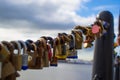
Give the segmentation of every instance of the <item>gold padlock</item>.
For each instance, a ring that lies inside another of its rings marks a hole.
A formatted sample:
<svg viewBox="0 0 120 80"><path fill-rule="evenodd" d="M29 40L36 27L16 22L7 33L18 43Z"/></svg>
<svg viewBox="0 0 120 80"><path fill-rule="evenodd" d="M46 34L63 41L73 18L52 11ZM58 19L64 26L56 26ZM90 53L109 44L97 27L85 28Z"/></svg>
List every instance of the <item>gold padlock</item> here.
<svg viewBox="0 0 120 80"><path fill-rule="evenodd" d="M5 48L6 46L6 50L9 50L9 58L7 58L7 60L3 62L1 62L1 72L2 70L1 74L1 78L7 80L6 78L8 78L8 76L10 80L13 79L11 80L15 80L16 79L15 72L16 72L14 67L11 61L11 49L9 48L13 47L8 43L10 42L4 41L0 42L2 43ZM13 74L14 76L15 77L11 77ZM10 76L10 77L9 77L9 76Z"/></svg>
<svg viewBox="0 0 120 80"><path fill-rule="evenodd" d="M67 52L63 50L67 50L65 49L66 48L65 41L63 36L58 36L60 37L56 37L55 44L55 56L56 56L58 60L65 60L67 56L66 53ZM63 48L63 47L64 47L64 48Z"/></svg>
<svg viewBox="0 0 120 80"><path fill-rule="evenodd" d="M13 62L15 66L16 70L20 71L22 67L22 59L21 50L21 46L19 42L17 41L12 41L10 42L14 45L14 49L13 60L15 62ZM16 52L14 51L17 50Z"/></svg>
<svg viewBox="0 0 120 80"><path fill-rule="evenodd" d="M0 62L4 62L9 59L10 53L7 47L3 45L5 44L1 43L0 44L1 49L0 52Z"/></svg>
<svg viewBox="0 0 120 80"><path fill-rule="evenodd" d="M14 63L13 59L14 47L15 46L11 45L13 44L7 41L2 41L2 42L8 49L10 53L10 55L9 60L14 67L15 70L15 66L12 64L14 64L13 61ZM7 79L12 80L16 80L16 77L19 77L20 75L17 71L16 72L8 76L7 76L5 80L9 80Z"/></svg>
<svg viewBox="0 0 120 80"><path fill-rule="evenodd" d="M12 74L14 74L16 71L14 67L11 63L10 61L3 63L2 66L2 78L5 78Z"/></svg>
<svg viewBox="0 0 120 80"><path fill-rule="evenodd" d="M27 52L29 56L28 57L28 65L29 69L42 69L43 67L42 58L38 56L38 48L36 44L34 43L30 44L32 45L34 49L32 50L30 50Z"/></svg>
<svg viewBox="0 0 120 80"><path fill-rule="evenodd" d="M75 37L75 49L82 49L82 47L83 37L76 31L72 31L72 33Z"/></svg>
<svg viewBox="0 0 120 80"><path fill-rule="evenodd" d="M48 52L47 45L47 41L46 37L43 38L42 36L39 40L43 43L43 48L41 44L41 48L43 52L42 51L43 57L42 55L43 61L43 66L45 67L49 67L49 63ZM39 47L40 47L40 46L39 45ZM40 52L40 54L41 54L41 53Z"/></svg>

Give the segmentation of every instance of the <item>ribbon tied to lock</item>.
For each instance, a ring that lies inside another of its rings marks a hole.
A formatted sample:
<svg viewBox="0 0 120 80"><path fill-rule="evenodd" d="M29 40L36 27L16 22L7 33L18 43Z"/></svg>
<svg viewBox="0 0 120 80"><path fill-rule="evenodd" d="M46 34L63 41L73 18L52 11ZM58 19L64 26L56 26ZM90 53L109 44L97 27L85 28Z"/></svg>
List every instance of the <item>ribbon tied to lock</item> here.
<svg viewBox="0 0 120 80"><path fill-rule="evenodd" d="M97 25L93 25L92 28L92 33L95 34L99 33L100 31L100 27Z"/></svg>

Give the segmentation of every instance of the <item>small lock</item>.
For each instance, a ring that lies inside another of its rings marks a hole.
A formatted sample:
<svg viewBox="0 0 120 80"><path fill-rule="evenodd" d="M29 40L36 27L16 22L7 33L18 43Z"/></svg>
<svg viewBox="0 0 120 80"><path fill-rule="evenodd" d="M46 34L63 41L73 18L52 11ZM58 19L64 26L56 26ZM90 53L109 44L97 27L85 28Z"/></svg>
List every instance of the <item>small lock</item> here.
<svg viewBox="0 0 120 80"><path fill-rule="evenodd" d="M48 57L49 61L51 61L52 55L52 50L50 49L52 49L50 44L48 42L47 45L48 53Z"/></svg>
<svg viewBox="0 0 120 80"><path fill-rule="evenodd" d="M19 41L22 45L20 46L23 46L23 50L22 59L22 70L27 70L28 68L28 57L27 50L27 46L24 41L19 40Z"/></svg>
<svg viewBox="0 0 120 80"><path fill-rule="evenodd" d="M69 43L69 50L71 50L75 48L75 37L72 33L71 35L69 35L71 39Z"/></svg>
<svg viewBox="0 0 120 80"><path fill-rule="evenodd" d="M54 67L58 66L58 61L57 63L58 60L56 56L56 43L57 39L56 37L53 41L53 52L52 50L53 54L53 55L50 62L50 66L56 66Z"/></svg>

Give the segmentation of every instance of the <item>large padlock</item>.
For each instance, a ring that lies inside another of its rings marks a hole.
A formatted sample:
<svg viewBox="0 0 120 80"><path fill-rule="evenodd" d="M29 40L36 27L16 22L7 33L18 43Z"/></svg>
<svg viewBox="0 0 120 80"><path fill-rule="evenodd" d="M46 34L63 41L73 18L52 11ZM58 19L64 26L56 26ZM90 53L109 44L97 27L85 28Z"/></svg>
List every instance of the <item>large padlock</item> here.
<svg viewBox="0 0 120 80"><path fill-rule="evenodd" d="M14 46L14 51L13 58L13 62L16 69L16 70L20 71L22 68L22 59L21 50L21 46L19 42L17 41L11 41L11 42Z"/></svg>
<svg viewBox="0 0 120 80"><path fill-rule="evenodd" d="M22 70L27 70L28 68L28 57L27 50L27 46L24 41L20 40L19 41L20 43L23 48L21 49L23 49L22 60Z"/></svg>
<svg viewBox="0 0 120 80"><path fill-rule="evenodd" d="M48 55L47 42L47 38L46 37L42 37L38 40L42 43L44 44L40 46L38 46L42 49L41 53L38 54L43 54L42 59L43 57L43 66L45 67L49 67L49 62ZM42 53L42 51L43 51L43 52Z"/></svg>
<svg viewBox="0 0 120 80"><path fill-rule="evenodd" d="M29 69L42 69L43 68L43 64L42 57L38 55L40 53L38 52L42 50L38 49L38 46L34 43L30 44L32 45L34 49L33 50L29 50L28 53L29 57L28 55L28 65Z"/></svg>
<svg viewBox="0 0 120 80"><path fill-rule="evenodd" d="M13 61L14 63L13 59L13 55L12 55L14 52L14 46L12 45L13 44L7 41L2 41L2 42L8 49L10 53L9 61L11 62L13 66L14 66L13 63L14 65ZM16 72L12 74L7 77L6 76L6 80L9 80L7 79L12 80L16 80L16 77L19 77L20 75L17 71ZM14 68L15 68L16 67L14 67Z"/></svg>
<svg viewBox="0 0 120 80"><path fill-rule="evenodd" d="M14 74L16 71L14 67L9 60L8 62L2 63L2 78L5 78L12 74Z"/></svg>
<svg viewBox="0 0 120 80"><path fill-rule="evenodd" d="M8 60L9 56L10 56L10 52L9 52L8 48L1 43L0 44L0 48L1 46L0 53L0 62L6 62L4 61Z"/></svg>
<svg viewBox="0 0 120 80"><path fill-rule="evenodd" d="M56 48L52 48L55 50L52 51L55 51L55 55L58 59L59 54L60 56L62 52L60 51L62 51L60 41L60 37L56 37L54 41L54 45L56 45L54 47Z"/></svg>
<svg viewBox="0 0 120 80"><path fill-rule="evenodd" d="M75 49L82 49L82 47L83 37L79 34L82 32L78 33L77 31L72 31L72 35L73 33L75 37Z"/></svg>
<svg viewBox="0 0 120 80"><path fill-rule="evenodd" d="M7 58L7 60L3 62L1 62L1 70L2 68L1 73L1 78L4 79L13 74L15 74L16 71L14 66L13 65L10 60L11 56L10 57L11 54L8 48L8 44L7 44L3 42L1 43L2 45L2 49L4 47L6 51L3 52L9 52L8 55L9 53L9 58ZM14 78L15 78L15 77L14 76ZM12 77L12 79L13 79L13 78Z"/></svg>
<svg viewBox="0 0 120 80"><path fill-rule="evenodd" d="M55 56L56 56L58 60L65 60L67 56L66 53L66 45L64 45L65 43L64 37L62 36L60 36L56 38L56 39L55 45L56 44L55 48L56 46L55 51ZM64 48L63 49L63 47L64 47Z"/></svg>

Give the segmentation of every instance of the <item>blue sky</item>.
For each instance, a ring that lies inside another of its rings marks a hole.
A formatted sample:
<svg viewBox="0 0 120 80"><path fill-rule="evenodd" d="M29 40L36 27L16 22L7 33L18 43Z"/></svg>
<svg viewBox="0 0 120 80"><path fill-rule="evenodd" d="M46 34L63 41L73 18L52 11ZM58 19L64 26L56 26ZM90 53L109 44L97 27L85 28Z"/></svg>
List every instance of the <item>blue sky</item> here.
<svg viewBox="0 0 120 80"><path fill-rule="evenodd" d="M0 37L0 41L5 40L9 41L12 40L25 40L29 39L36 40L41 36L49 36L54 37L56 36L58 32L65 32L69 34L75 25L88 25L92 24L95 20L96 15L101 11L104 10L108 10L113 13L114 19L114 26L115 26L114 30L117 35L118 18L120 7L120 0L97 0L19 0L21 1L15 0L0 0L0 34L2 34ZM79 53L79 58L84 59L92 59L93 53L93 49L95 47L91 47L93 48L86 49L83 48Z"/></svg>
<svg viewBox="0 0 120 80"><path fill-rule="evenodd" d="M103 10L107 10L111 11L114 15L118 15L119 9L120 7L119 3L120 5L120 1L118 0L103 0L97 1L99 0L90 0L90 1L84 4L84 6L85 6L87 7L83 7L83 9L79 11L78 9L78 14L82 15L83 16L88 16L92 14L96 14L100 11ZM84 12L81 11L85 10L84 11Z"/></svg>

